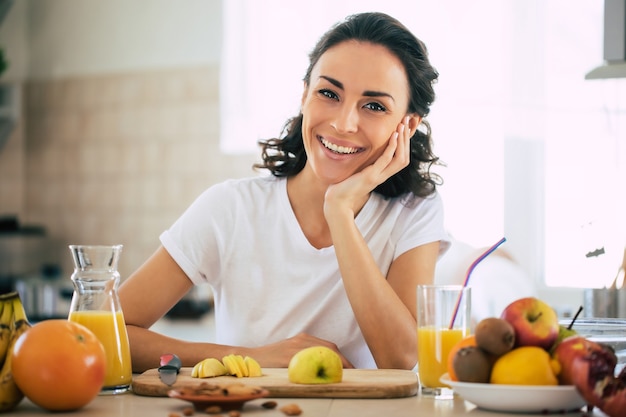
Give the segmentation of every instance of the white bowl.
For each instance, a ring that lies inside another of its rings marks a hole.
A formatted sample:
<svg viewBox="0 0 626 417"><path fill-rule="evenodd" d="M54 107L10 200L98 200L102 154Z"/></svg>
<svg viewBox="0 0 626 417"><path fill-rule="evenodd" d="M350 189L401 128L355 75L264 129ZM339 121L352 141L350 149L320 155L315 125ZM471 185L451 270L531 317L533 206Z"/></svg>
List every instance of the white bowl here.
<svg viewBox="0 0 626 417"><path fill-rule="evenodd" d="M440 379L443 383L452 387L455 393L480 408L493 411L508 412L547 413L560 413L579 410L586 405L586 401L581 397L574 385L544 386L530 386L459 382L450 380L447 373Z"/></svg>

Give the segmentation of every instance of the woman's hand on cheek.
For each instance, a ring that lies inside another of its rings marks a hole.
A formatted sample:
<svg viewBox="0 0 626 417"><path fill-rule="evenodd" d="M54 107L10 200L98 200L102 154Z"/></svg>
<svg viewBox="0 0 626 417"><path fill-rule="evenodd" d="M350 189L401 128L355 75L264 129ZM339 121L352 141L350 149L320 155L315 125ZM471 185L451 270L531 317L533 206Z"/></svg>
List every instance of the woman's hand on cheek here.
<svg viewBox="0 0 626 417"><path fill-rule="evenodd" d="M387 147L383 153L373 164L366 168L360 172L368 174L371 180L374 184L372 190L377 186L409 165L410 157L410 147L411 131L409 127L410 116L406 116L398 126L395 132L392 133Z"/></svg>
<svg viewBox="0 0 626 417"><path fill-rule="evenodd" d="M407 166L410 160L410 144L411 132L409 126L409 116L406 116L391 135L386 148L379 158L370 165L341 182L330 186L326 191L325 202L325 213L327 218L333 207L343 206L354 211L362 205L368 197L371 191Z"/></svg>

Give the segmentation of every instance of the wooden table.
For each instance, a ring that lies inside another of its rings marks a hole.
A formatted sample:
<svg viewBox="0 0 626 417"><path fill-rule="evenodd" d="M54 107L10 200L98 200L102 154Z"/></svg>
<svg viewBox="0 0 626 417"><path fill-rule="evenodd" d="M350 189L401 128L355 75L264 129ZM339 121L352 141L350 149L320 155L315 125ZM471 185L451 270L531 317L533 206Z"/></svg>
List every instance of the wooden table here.
<svg viewBox="0 0 626 417"><path fill-rule="evenodd" d="M397 399L320 399L280 398L270 399L278 402L278 407L291 403L297 403L303 411L301 417L422 417L439 416L452 417L459 416L482 417L509 417L532 416L536 417L542 414L508 414L485 411L478 409L472 404L458 397L451 400L438 400L417 396ZM53 416L126 417L167 417L172 413L177 413L182 417L182 410L191 404L180 400L163 397L146 397L127 393L115 396L99 396L84 408L76 412L64 414L60 413L51 414L25 399L9 414L19 416ZM261 407L262 403L269 399L259 399L245 403L241 416L285 417L279 409L268 410ZM559 416L604 417L604 414L597 410L592 413L578 412L567 414L559 414ZM194 416L208 416L208 414L195 412ZM224 412L221 416L228 416Z"/></svg>

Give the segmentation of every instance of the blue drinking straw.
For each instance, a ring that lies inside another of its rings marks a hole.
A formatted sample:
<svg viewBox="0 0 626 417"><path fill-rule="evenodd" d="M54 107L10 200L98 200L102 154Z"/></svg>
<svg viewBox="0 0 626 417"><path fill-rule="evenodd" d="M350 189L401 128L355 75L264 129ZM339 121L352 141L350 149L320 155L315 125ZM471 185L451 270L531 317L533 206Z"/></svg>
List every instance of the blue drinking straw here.
<svg viewBox="0 0 626 417"><path fill-rule="evenodd" d="M463 285L464 289L466 287L469 281L470 276L476 266L484 259L498 248L502 244L506 241L505 236L496 243L488 249L473 262L468 269L466 273L465 279ZM459 309L462 296L462 292L458 296L456 303L455 309L448 329L452 329Z"/></svg>

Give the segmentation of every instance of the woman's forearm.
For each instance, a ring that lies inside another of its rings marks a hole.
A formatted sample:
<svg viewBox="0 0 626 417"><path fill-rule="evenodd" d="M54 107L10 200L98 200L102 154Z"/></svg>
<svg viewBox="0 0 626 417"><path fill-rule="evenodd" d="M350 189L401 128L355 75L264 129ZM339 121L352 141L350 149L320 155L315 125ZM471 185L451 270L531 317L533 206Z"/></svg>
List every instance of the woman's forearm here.
<svg viewBox="0 0 626 417"><path fill-rule="evenodd" d="M201 360L211 357L221 360L225 356L229 354L236 354L244 356L250 356L257 360L262 367L281 368L286 368L294 354L305 348L313 346L325 346L337 352L342 359L344 367L351 368L352 364L345 358L333 343L308 334L302 333L290 338L266 345L255 347L227 346L214 343L192 342L175 339L138 326L127 325L130 342L133 372L144 372L145 370L158 367L160 356L166 353L173 353L180 357L184 367L191 367Z"/></svg>
<svg viewBox="0 0 626 417"><path fill-rule="evenodd" d="M359 326L379 368L398 368L411 369L416 363L416 324L414 316L391 286L376 264L368 247L353 220L344 219L344 221L337 221L331 228L332 237L346 291Z"/></svg>
<svg viewBox="0 0 626 417"><path fill-rule="evenodd" d="M214 357L221 360L225 355L232 353L244 354L245 349L215 344L213 343L191 342L177 339L160 334L147 329L131 325L127 325L130 345L133 372L143 372L148 369L159 367L160 356L166 353L173 353L180 357L183 366L192 366L203 359L210 357Z"/></svg>

